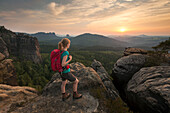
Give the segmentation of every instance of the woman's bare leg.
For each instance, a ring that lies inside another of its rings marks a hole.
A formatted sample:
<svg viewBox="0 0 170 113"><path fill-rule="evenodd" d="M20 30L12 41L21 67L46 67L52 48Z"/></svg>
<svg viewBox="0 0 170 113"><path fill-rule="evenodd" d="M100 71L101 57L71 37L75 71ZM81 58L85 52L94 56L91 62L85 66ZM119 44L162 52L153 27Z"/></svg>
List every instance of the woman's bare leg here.
<svg viewBox="0 0 170 113"><path fill-rule="evenodd" d="M77 78L76 79L73 83L73 99L77 99L82 98L82 94L80 94L77 92L77 88L79 81Z"/></svg>
<svg viewBox="0 0 170 113"><path fill-rule="evenodd" d="M63 93L65 93L65 87L67 83L67 80L63 81L62 80L61 91Z"/></svg>
<svg viewBox="0 0 170 113"><path fill-rule="evenodd" d="M77 88L79 81L77 78L76 79L73 83L73 91L76 92L77 92Z"/></svg>

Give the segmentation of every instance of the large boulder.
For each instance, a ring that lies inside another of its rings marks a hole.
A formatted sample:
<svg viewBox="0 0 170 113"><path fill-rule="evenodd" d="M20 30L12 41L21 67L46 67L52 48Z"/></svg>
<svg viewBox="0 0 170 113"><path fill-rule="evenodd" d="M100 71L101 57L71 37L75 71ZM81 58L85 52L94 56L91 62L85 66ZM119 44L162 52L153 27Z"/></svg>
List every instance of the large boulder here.
<svg viewBox="0 0 170 113"><path fill-rule="evenodd" d="M123 100L127 100L124 98L126 97L124 92L124 88L125 89L128 82L135 73L141 69L139 68L142 68L145 63L147 55L146 57L146 55L136 54L132 54L134 55L125 56L117 60L118 61L114 64L114 68L112 69L112 73L111 75L113 79L113 81L112 81L117 89L118 89L119 93Z"/></svg>
<svg viewBox="0 0 170 113"><path fill-rule="evenodd" d="M129 48L125 48L124 55L125 56L127 56L133 54L147 54L147 50L141 49L142 48L137 48L127 47Z"/></svg>
<svg viewBox="0 0 170 113"><path fill-rule="evenodd" d="M127 87L126 93L127 97L127 102L130 107L135 111L142 113L170 113L170 66L156 66L152 67L146 67L141 69L136 73L134 75L130 81L128 82Z"/></svg>
<svg viewBox="0 0 170 113"><path fill-rule="evenodd" d="M29 87L13 86L2 84L0 84L0 113L7 113L12 111L18 108L19 106L20 108L23 104L28 102L29 101L30 101L37 96L37 91L33 88Z"/></svg>
<svg viewBox="0 0 170 113"><path fill-rule="evenodd" d="M95 59L94 60L91 65L92 68L97 72L106 88L108 93L108 97L109 96L114 99L115 99L120 96L119 95L119 94L117 90L113 84L111 78L108 74L104 67L102 66L101 62L100 62Z"/></svg>
<svg viewBox="0 0 170 113"><path fill-rule="evenodd" d="M55 73L51 79L44 88L41 95L32 102L28 103L27 106L21 108L14 111L12 112L21 112L28 113L32 112L49 113L86 113L99 112L106 113L106 111L101 111L102 108L100 107L102 106L99 100L94 96L92 92L96 89L98 88L100 89L104 89L103 93L105 94L106 92L106 90L102 81L100 78L100 77L94 69L90 67L86 67L82 64L78 62L74 63L72 63L71 62L70 67L75 76L79 79L78 92L84 95L83 96L82 98L77 100L73 100L72 97L67 100L63 102L61 98L61 85L62 81L60 76L59 73ZM72 95L72 82L68 81L67 85L66 86L66 92L70 92Z"/></svg>

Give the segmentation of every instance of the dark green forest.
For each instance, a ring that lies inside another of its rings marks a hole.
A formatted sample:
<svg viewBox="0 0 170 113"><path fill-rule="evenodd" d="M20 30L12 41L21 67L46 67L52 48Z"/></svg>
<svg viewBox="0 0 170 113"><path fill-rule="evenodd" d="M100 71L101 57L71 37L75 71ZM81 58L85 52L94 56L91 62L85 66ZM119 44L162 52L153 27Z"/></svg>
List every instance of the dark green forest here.
<svg viewBox="0 0 170 113"><path fill-rule="evenodd" d="M42 64L36 64L31 61L18 61L20 60L14 61L14 67L15 65L18 80L18 84L21 86L29 86L35 88L39 91L43 90L42 89L47 83L51 78L54 73L51 69L50 65L50 61L48 57L50 56L46 55L43 55L42 53L43 60Z"/></svg>

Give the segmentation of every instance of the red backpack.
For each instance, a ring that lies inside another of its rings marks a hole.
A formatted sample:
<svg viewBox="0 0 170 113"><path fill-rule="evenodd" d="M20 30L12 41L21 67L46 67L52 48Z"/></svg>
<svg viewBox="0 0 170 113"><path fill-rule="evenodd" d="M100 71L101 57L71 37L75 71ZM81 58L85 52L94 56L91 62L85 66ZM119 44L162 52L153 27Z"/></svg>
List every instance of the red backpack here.
<svg viewBox="0 0 170 113"><path fill-rule="evenodd" d="M59 49L55 49L51 52L50 59L51 59L51 67L53 71L58 71L58 72L62 72L63 70L61 65L61 55L64 51L62 51L62 52ZM61 52L61 53L60 53Z"/></svg>

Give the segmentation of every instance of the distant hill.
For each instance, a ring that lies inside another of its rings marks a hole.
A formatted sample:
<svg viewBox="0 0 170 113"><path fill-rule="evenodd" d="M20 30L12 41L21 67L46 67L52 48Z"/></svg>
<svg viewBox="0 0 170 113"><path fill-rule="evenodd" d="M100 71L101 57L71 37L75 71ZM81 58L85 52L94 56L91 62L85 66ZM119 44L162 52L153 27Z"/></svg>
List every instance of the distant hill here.
<svg viewBox="0 0 170 113"><path fill-rule="evenodd" d="M39 32L34 34L30 34L31 36L38 37L36 38L40 41L50 40L59 39L61 37L56 36L54 32L47 33L43 32Z"/></svg>
<svg viewBox="0 0 170 113"><path fill-rule="evenodd" d="M129 41L135 45L135 46L138 45L149 46L150 47L158 45L160 42L164 41L169 39L169 36L143 36L145 37L140 36L137 36L129 38Z"/></svg>
<svg viewBox="0 0 170 113"><path fill-rule="evenodd" d="M70 37L72 36L67 35L64 37L60 37L55 35L55 33L48 33L38 32L40 33L32 34L30 35L36 37L37 37L38 41L39 39L39 44L42 45L57 45L59 41L61 41L62 38L69 38L71 42L71 46L78 46L85 47L94 46L98 46L115 47L125 47L129 45L127 42L120 41L110 38L106 37L106 36L94 34L86 33L79 35L75 37Z"/></svg>
<svg viewBox="0 0 170 113"><path fill-rule="evenodd" d="M131 47L135 47L146 48L144 49L148 48L148 49L159 44L161 42L169 39L170 36L150 36L146 35L142 34L144 35L132 36L127 36L129 35L125 36L107 36L109 37L120 41L124 41L130 43L131 45Z"/></svg>
<svg viewBox="0 0 170 113"><path fill-rule="evenodd" d="M110 38L109 38L105 36L96 34L85 33L80 35L79 35L75 37L70 38L72 44L75 45L90 46L98 46L113 47L125 47L130 45L126 42L120 41Z"/></svg>
<svg viewBox="0 0 170 113"><path fill-rule="evenodd" d="M39 42L50 42L51 41L52 42L56 40L57 40L57 41L62 39L63 38L69 38L73 37L68 34L64 36L64 35L55 34L54 32L44 33L46 32L38 32L33 34L24 33L22 34L26 34L37 38ZM16 32L14 33L18 34L21 32Z"/></svg>
<svg viewBox="0 0 170 113"><path fill-rule="evenodd" d="M159 43L165 41L166 39L167 41L170 36L150 36L143 34L137 36L129 35L113 35L105 36L97 34L86 33L76 36L69 36L69 34L65 35L67 36L61 35L57 35L53 32L46 33L44 32L40 32L33 34L28 34L30 35L37 38L39 42L40 45L53 45L57 46L58 42L62 40L61 39L65 38L69 38L71 41L71 46L75 46L74 49L75 49L78 47L80 47L84 49L84 50L88 50L92 49L96 50L97 48L100 50L104 49L105 50L112 50L116 48L122 47L132 47L141 48L149 50L153 48L151 47L158 45ZM25 34L27 34L26 32ZM105 47L107 48L104 48Z"/></svg>

